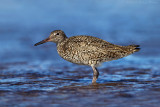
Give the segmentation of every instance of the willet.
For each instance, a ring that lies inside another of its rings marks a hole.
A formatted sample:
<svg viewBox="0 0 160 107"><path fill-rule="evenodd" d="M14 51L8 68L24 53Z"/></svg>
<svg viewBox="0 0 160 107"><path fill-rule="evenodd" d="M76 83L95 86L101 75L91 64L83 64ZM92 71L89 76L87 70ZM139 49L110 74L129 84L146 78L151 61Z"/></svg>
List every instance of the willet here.
<svg viewBox="0 0 160 107"><path fill-rule="evenodd" d="M56 31L52 31L49 37L35 44L35 46L42 44L46 42L52 42L56 43L57 47L58 54L64 59L70 62L82 65L88 65L92 67L93 71L93 76L92 83L96 83L97 78L98 80L99 73L96 67L100 64L104 62L105 62L118 59L129 55L140 50L139 45L120 46L118 45L113 44L99 38L85 35L71 36L73 37L68 38L62 30L54 30Z"/></svg>

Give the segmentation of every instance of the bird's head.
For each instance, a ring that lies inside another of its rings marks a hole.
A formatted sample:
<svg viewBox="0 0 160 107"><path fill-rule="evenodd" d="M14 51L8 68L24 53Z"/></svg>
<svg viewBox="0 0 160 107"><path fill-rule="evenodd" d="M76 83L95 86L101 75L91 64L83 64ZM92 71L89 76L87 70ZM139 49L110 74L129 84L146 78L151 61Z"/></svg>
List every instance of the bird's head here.
<svg viewBox="0 0 160 107"><path fill-rule="evenodd" d="M67 38L65 34L62 30L54 30L56 31L52 31L49 37L39 42L34 45L35 46L48 42L53 42L57 44L63 41Z"/></svg>

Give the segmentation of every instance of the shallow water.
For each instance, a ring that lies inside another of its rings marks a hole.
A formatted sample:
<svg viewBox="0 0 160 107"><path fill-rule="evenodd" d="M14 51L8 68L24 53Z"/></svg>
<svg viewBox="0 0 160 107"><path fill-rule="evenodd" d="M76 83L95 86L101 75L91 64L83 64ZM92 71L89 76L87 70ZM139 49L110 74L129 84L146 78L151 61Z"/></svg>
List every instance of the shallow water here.
<svg viewBox="0 0 160 107"><path fill-rule="evenodd" d="M159 65L160 61L159 39L160 39L159 33L160 19L160 2L157 0L136 0L132 1L128 0L115 1L109 0L101 0L101 3L97 0L83 2L74 0L68 1L61 0L57 1L53 0L47 0L45 1L39 0L39 2L33 1L22 1L16 0L12 1L8 0L1 0L0 7L0 50L0 107L11 106L26 106L24 107L33 106L37 106L41 107L44 106L67 107L74 106L78 107L83 106L90 106L95 107L99 106L120 107L128 107L128 105L135 107L157 107L160 103L160 69ZM47 43L37 47L33 47L34 43L48 37L50 31L60 29L64 30L66 34L70 36L83 34L95 36L116 44L124 45L135 44L141 45L141 49L139 52L125 58L114 61L104 63L99 67L100 75L96 85L91 85L92 75L92 71L91 67L85 66L81 66L74 64L68 62L59 57L56 51L56 45L52 43Z"/></svg>
<svg viewBox="0 0 160 107"><path fill-rule="evenodd" d="M92 76L92 72L90 67L84 66L78 66L73 64L67 65L58 66L52 62L43 62L43 64L32 62L33 63L22 62L6 63L0 64L0 70L1 68L0 77L0 101L1 99L0 105L3 106L47 106L45 105L52 106L90 106L126 106L130 105L135 106L156 106L160 104L160 93L159 95L160 89L160 75L159 68L156 64L158 63L152 62L152 66L145 63L144 64L140 63L133 65L133 61L129 60L119 60L108 63L103 64L106 66L99 67L100 75L96 85L91 85ZM124 64L120 64L121 61L125 62ZM147 62L150 63L150 61Z"/></svg>

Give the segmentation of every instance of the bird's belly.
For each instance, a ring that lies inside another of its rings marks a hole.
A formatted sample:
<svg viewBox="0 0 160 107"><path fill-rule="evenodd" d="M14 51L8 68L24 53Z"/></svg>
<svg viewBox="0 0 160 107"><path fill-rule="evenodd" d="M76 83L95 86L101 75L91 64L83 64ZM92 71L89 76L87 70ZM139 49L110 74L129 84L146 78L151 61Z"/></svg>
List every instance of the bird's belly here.
<svg viewBox="0 0 160 107"><path fill-rule="evenodd" d="M100 64L101 63L106 61L102 61L93 59L86 55L84 55L80 53L77 55L78 54L73 55L69 54L62 55L60 54L61 57L66 60L73 63L81 65L87 65L91 66L92 65L99 66Z"/></svg>
<svg viewBox="0 0 160 107"><path fill-rule="evenodd" d="M71 56L73 55L64 55L66 56L62 55L63 56L60 55L62 58L70 62L81 65L89 65L89 61L86 60L79 57L80 56L75 55Z"/></svg>
<svg viewBox="0 0 160 107"><path fill-rule="evenodd" d="M76 49L68 48L64 48L64 44L63 46L59 46L58 49L58 54L64 59L70 62L81 65L91 65L89 66L93 65L97 65L101 63L102 62L104 62L103 59L98 57L99 56L99 52L98 54L95 52L88 52L88 50L81 49L77 49L76 51Z"/></svg>

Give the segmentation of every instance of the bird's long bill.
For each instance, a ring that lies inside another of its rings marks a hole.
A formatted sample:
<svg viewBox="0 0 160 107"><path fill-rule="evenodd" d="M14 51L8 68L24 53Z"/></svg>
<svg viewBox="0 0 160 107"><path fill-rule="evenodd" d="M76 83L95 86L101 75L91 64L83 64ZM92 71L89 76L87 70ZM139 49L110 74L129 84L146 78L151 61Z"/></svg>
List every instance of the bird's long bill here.
<svg viewBox="0 0 160 107"><path fill-rule="evenodd" d="M33 45L36 46L50 41L50 38L47 38L43 40Z"/></svg>

